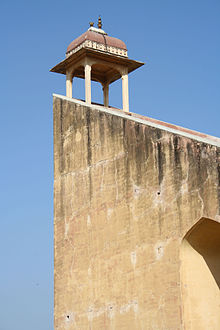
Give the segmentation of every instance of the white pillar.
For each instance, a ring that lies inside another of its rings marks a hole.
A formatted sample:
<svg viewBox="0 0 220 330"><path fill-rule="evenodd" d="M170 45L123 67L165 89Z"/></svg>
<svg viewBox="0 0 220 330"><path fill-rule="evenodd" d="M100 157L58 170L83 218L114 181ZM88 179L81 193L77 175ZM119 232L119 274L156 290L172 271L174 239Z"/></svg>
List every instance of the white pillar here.
<svg viewBox="0 0 220 330"><path fill-rule="evenodd" d="M73 77L72 73L68 72L66 74L66 96L70 98L72 98L72 81Z"/></svg>
<svg viewBox="0 0 220 330"><path fill-rule="evenodd" d="M85 100L87 104L91 104L91 65L87 64L85 64Z"/></svg>
<svg viewBox="0 0 220 330"><path fill-rule="evenodd" d="M107 107L109 106L109 84L105 83L107 84L103 84L103 89L102 87L103 91L103 94L104 106Z"/></svg>
<svg viewBox="0 0 220 330"><path fill-rule="evenodd" d="M123 71L122 75L121 79L122 77L122 93L123 109L124 111L129 112L129 98L128 81L128 70L126 67Z"/></svg>

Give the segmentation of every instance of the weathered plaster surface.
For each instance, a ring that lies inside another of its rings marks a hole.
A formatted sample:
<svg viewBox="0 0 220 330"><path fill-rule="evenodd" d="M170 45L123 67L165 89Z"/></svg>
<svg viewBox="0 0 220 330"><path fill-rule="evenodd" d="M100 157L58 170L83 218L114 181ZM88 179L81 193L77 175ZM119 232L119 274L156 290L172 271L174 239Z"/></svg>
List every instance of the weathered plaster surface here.
<svg viewBox="0 0 220 330"><path fill-rule="evenodd" d="M103 111L60 97L54 96L54 228L55 268L55 329L156 329L171 330L184 329L180 271L180 247L184 236L195 223L202 217L219 220L219 203L220 197L219 188L220 172L219 157L220 151L215 142L210 144L133 120L128 117L116 115L113 110Z"/></svg>

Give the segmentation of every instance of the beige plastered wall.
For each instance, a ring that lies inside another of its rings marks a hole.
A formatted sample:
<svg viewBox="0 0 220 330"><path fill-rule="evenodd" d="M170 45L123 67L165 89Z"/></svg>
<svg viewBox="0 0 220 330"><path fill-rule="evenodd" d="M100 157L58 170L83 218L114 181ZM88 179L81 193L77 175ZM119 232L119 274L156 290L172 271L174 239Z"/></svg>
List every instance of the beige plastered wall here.
<svg viewBox="0 0 220 330"><path fill-rule="evenodd" d="M131 119L118 116L114 112L110 113L58 97L54 97L54 253L55 305L54 309L55 329L159 329L168 330L186 329L185 322L183 289L184 273L181 269L181 265L188 266L181 254L183 249L185 234L203 217L219 220L219 179L218 166L219 149L215 146L204 143L163 130L136 122Z"/></svg>

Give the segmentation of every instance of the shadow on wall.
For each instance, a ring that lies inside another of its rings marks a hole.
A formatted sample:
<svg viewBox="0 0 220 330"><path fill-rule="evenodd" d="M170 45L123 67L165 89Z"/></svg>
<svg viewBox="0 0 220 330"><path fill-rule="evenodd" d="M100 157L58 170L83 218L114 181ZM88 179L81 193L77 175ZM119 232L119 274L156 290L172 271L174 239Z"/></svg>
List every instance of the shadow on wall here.
<svg viewBox="0 0 220 330"><path fill-rule="evenodd" d="M220 329L220 253L220 224L212 219L202 218L184 237L181 247L181 283L182 297L183 317L184 329L194 329L198 330L203 329L210 329L215 330Z"/></svg>

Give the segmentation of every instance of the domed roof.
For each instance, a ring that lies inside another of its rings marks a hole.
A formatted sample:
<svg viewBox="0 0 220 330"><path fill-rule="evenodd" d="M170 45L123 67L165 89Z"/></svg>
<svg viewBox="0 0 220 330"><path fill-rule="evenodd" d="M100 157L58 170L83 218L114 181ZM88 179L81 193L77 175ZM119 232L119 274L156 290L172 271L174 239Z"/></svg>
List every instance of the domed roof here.
<svg viewBox="0 0 220 330"><path fill-rule="evenodd" d="M94 27L94 23L90 21L90 28L84 33L69 44L66 54L66 58L51 69L50 71L65 74L74 73L74 77L85 78L85 61L89 62L92 69L91 72L91 80L106 83L106 82L111 83L120 78L123 70L127 68L129 73L135 70L144 64L144 63L137 61L128 58L127 52L127 48L124 42L116 38L108 36L106 32L102 28L101 16L98 20L98 28Z"/></svg>
<svg viewBox="0 0 220 330"><path fill-rule="evenodd" d="M87 41L95 42L95 43L104 45L106 49L102 49L107 51L107 47L111 47L127 51L127 48L124 42L119 39L112 37L108 36L103 30L97 28L91 27L87 30L87 31L77 38L70 43L67 49L66 54L67 55L82 44Z"/></svg>

